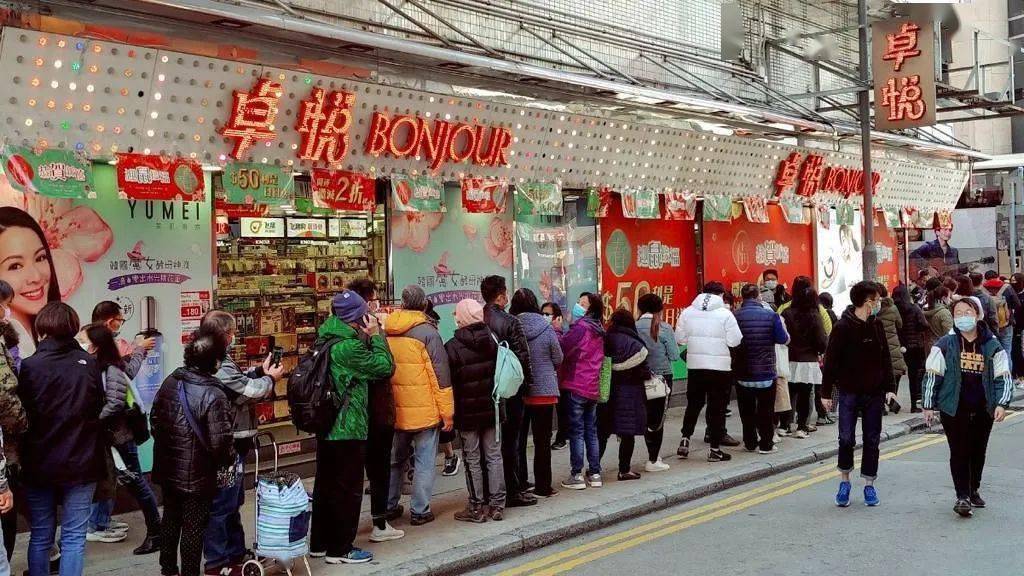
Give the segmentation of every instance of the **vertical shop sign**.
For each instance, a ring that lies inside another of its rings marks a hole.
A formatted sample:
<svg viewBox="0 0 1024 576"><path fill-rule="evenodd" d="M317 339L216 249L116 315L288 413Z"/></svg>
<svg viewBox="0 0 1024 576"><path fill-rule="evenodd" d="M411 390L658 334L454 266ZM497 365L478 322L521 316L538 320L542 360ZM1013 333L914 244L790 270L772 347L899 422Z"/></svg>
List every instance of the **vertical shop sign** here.
<svg viewBox="0 0 1024 576"><path fill-rule="evenodd" d="M507 202L508 184L502 180L483 178L464 178L461 182L462 202L463 210L468 213L505 213Z"/></svg>
<svg viewBox="0 0 1024 576"><path fill-rule="evenodd" d="M560 184L551 182L528 182L516 185L515 204L515 216L525 215L538 216L561 216L563 207Z"/></svg>
<svg viewBox="0 0 1024 576"><path fill-rule="evenodd" d="M592 187L588 189L586 212L587 216L591 218L603 218L607 217L612 199L612 190L607 187L596 188Z"/></svg>
<svg viewBox="0 0 1024 576"><path fill-rule="evenodd" d="M391 177L392 190L393 210L401 212L441 212L445 211L443 182L426 176L412 177L401 175L396 175Z"/></svg>
<svg viewBox="0 0 1024 576"><path fill-rule="evenodd" d="M193 333L198 330L202 318L211 308L211 293L207 290L200 291L182 291L180 298L180 314L182 330L181 333L181 341L182 345L187 344Z"/></svg>
<svg viewBox="0 0 1024 576"><path fill-rule="evenodd" d="M80 199L89 197L95 198L92 183L92 164L84 155L70 151L58 149L49 149L35 150L26 147L9 145L3 147L0 159L10 184L17 192L28 192L54 198L65 198Z"/></svg>
<svg viewBox="0 0 1024 576"><path fill-rule="evenodd" d="M311 171L312 207L325 209L370 212L375 209L376 189L376 180L358 172L314 168Z"/></svg>
<svg viewBox="0 0 1024 576"><path fill-rule="evenodd" d="M660 218L659 194L653 189L642 188L640 189L634 189L624 190L621 194L622 211L625 217L629 218L646 219L656 219Z"/></svg>
<svg viewBox="0 0 1024 576"><path fill-rule="evenodd" d="M118 190L122 198L137 200L168 201L174 200L193 201L202 200L205 185L203 172L201 166L193 160L182 158L169 158L153 155L131 154L117 154L117 164L116 169Z"/></svg>
<svg viewBox="0 0 1024 576"><path fill-rule="evenodd" d="M691 221L695 219L697 202L696 195L692 193L680 191L671 191L665 193L665 220L686 220Z"/></svg>
<svg viewBox="0 0 1024 576"><path fill-rule="evenodd" d="M278 166L256 163L229 163L224 168L222 179L226 200L230 203L250 205L261 204L280 206L293 203L294 197L294 178L290 170L285 170Z"/></svg>
<svg viewBox="0 0 1024 576"><path fill-rule="evenodd" d="M874 75L875 128L879 130L892 130L934 125L936 118L935 64L932 20L885 19L872 23L872 67Z"/></svg>

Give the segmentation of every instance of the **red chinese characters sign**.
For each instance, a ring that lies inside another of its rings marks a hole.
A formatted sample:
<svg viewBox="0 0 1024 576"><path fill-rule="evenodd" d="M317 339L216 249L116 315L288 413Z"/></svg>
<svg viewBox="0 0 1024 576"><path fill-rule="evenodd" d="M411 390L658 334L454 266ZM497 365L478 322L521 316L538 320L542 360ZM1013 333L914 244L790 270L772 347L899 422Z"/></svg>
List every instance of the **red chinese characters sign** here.
<svg viewBox="0 0 1024 576"><path fill-rule="evenodd" d="M204 177L201 166L192 160L181 158L166 158L159 156L135 154L117 154L117 178L118 188L122 196L128 199L165 201L170 200L197 201L203 199L204 185Z"/></svg>
<svg viewBox="0 0 1024 576"><path fill-rule="evenodd" d="M776 197L782 196L786 192L792 189L798 196L811 197L820 192L833 192L841 194L846 198L864 193L863 170L849 167L825 165L823 155L808 153L805 158L800 152L793 152L779 163L774 184ZM876 193L882 177L878 172L872 172L872 191Z"/></svg>
<svg viewBox="0 0 1024 576"><path fill-rule="evenodd" d="M872 66L874 75L875 127L880 130L890 130L933 125L935 121L935 60L933 42L933 26L931 21L914 21L906 19L880 20L872 24L873 33Z"/></svg>
<svg viewBox="0 0 1024 576"><path fill-rule="evenodd" d="M375 207L375 180L359 173L347 171L319 169L313 168L311 172L311 185L314 207L327 209L372 212Z"/></svg>
<svg viewBox="0 0 1024 576"><path fill-rule="evenodd" d="M813 228L805 224L790 224L786 220L779 205L771 204L767 207L768 223L752 223L746 218L737 218L729 222L703 222L703 235L705 248L703 256L705 281L717 280L723 282L728 290L738 294L744 283L759 283L763 270L774 269L779 272L779 282L791 285L794 278L799 275L814 276Z"/></svg>
<svg viewBox="0 0 1024 576"><path fill-rule="evenodd" d="M278 103L282 94L282 88L279 84L268 79L260 79L248 93L239 90L233 91L233 103L230 116L220 130L221 134L235 142L230 157L239 160L244 159L252 146L259 141L272 141L276 138L275 123L278 112Z"/></svg>
<svg viewBox="0 0 1024 576"><path fill-rule="evenodd" d="M601 220L600 230L601 238L602 294L608 317L618 307L625 307L635 312L637 299L646 293L654 292L663 299L665 307L665 321L674 326L681 311L690 304L697 294L696 260L696 238L694 227L684 222L659 220L641 220L623 217L620 202L611 202L607 217Z"/></svg>

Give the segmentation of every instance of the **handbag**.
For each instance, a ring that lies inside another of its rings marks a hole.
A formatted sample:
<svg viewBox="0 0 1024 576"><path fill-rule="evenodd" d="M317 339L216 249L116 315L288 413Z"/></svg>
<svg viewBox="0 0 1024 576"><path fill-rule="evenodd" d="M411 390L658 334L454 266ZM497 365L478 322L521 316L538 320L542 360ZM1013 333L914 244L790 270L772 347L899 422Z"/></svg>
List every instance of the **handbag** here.
<svg viewBox="0 0 1024 576"><path fill-rule="evenodd" d="M610 397L612 369L612 361L610 357L605 356L602 365L599 377L599 403L607 403Z"/></svg>
<svg viewBox="0 0 1024 576"><path fill-rule="evenodd" d="M213 455L213 450L205 436L200 430L195 420L187 401L187 397L183 382L179 380L178 387L178 397L180 402L189 427L204 450ZM233 486L237 483L238 475L238 467L236 462L228 465L218 468L216 474L216 484L218 488L224 488Z"/></svg>
<svg viewBox="0 0 1024 576"><path fill-rule="evenodd" d="M141 445L148 441L151 437L148 420L148 411L143 404L140 394L133 380L129 379L128 383L133 402L126 411L125 416L127 426L132 435L136 445Z"/></svg>
<svg viewBox="0 0 1024 576"><path fill-rule="evenodd" d="M659 399L664 398L668 395L668 386L663 376L659 374L655 374L644 382L645 391L647 400Z"/></svg>

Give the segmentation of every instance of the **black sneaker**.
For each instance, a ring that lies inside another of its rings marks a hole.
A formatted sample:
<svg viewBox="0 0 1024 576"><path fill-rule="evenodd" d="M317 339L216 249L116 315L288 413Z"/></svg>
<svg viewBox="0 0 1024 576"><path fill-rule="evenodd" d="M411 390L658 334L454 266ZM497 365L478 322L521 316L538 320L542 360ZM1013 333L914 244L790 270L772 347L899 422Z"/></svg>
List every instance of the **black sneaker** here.
<svg viewBox="0 0 1024 576"><path fill-rule="evenodd" d="M508 507L524 507L536 505L538 501L534 495L526 492L522 492L509 498L505 505Z"/></svg>
<svg viewBox="0 0 1024 576"><path fill-rule="evenodd" d="M738 446L742 443L735 439L728 434L724 434L719 442L721 446L734 447Z"/></svg>
<svg viewBox="0 0 1024 576"><path fill-rule="evenodd" d="M689 455L690 447L690 439L685 437L681 441L679 446L677 450L677 456L682 459L687 459Z"/></svg>
<svg viewBox="0 0 1024 576"><path fill-rule="evenodd" d="M567 440L557 440L551 444L551 449L556 451L564 449L567 445Z"/></svg>
<svg viewBox="0 0 1024 576"><path fill-rule="evenodd" d="M460 456L456 453L450 458L445 458L445 463L441 474L446 477L454 476L458 473L460 464Z"/></svg>
<svg viewBox="0 0 1024 576"><path fill-rule="evenodd" d="M986 508L986 503L977 491L976 491L971 494L969 499L970 503L973 508Z"/></svg>
<svg viewBox="0 0 1024 576"><path fill-rule="evenodd" d="M709 451L708 460L710 462L723 462L731 460L731 455L720 450L713 449Z"/></svg>
<svg viewBox="0 0 1024 576"><path fill-rule="evenodd" d="M625 472L619 472L617 477L619 481L637 480L641 478L641 474L631 471Z"/></svg>
<svg viewBox="0 0 1024 576"><path fill-rule="evenodd" d="M436 516L431 512L427 512L426 514L420 515L411 515L410 525L414 526L420 526L434 521Z"/></svg>
<svg viewBox="0 0 1024 576"><path fill-rule="evenodd" d="M402 505L398 505L397 507L391 510L387 511L385 517L387 521L393 521L400 518L404 515L404 508Z"/></svg>
<svg viewBox="0 0 1024 576"><path fill-rule="evenodd" d="M954 508L954 512L962 517L967 518L973 516L972 508L970 500L965 498L961 498L956 501Z"/></svg>
<svg viewBox="0 0 1024 576"><path fill-rule="evenodd" d="M725 415L727 418L732 416L733 414L733 412L731 408L726 408L725 413Z"/></svg>

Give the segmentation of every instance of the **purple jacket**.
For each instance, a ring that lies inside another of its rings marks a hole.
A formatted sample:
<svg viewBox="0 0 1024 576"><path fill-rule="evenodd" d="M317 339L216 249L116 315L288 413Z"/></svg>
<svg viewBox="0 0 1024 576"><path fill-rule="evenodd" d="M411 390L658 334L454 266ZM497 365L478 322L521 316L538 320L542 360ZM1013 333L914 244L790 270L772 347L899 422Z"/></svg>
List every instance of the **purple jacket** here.
<svg viewBox="0 0 1024 576"><path fill-rule="evenodd" d="M585 398L596 401L600 398L599 383L601 369L604 359L604 341L605 331L598 321L586 316L573 324L568 333L560 338L564 359L559 370L560 389L575 393Z"/></svg>

